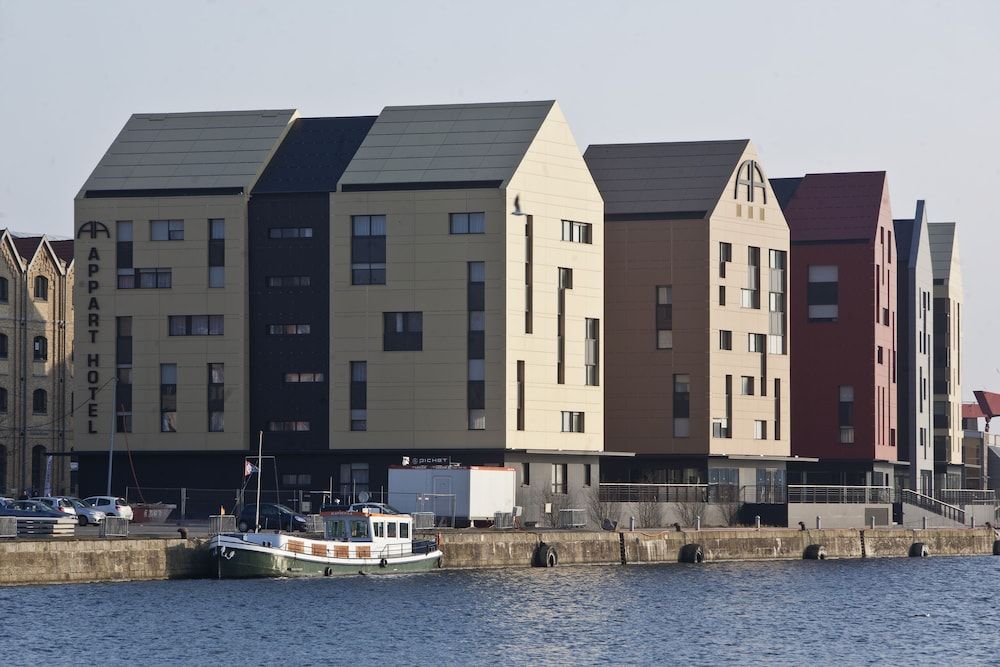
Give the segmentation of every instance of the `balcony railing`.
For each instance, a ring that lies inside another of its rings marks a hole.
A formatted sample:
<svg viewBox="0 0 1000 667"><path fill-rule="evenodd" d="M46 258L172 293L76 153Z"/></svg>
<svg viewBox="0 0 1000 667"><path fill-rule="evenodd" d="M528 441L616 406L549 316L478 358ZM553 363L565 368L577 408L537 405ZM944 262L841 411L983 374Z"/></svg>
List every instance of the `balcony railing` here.
<svg viewBox="0 0 1000 667"><path fill-rule="evenodd" d="M786 502L786 491L784 486L776 484L768 485L751 485L739 486L732 484L644 484L622 483L601 483L599 489L599 497L602 502L688 502L782 504Z"/></svg>
<svg viewBox="0 0 1000 667"><path fill-rule="evenodd" d="M940 489L935 493L935 497L944 503L957 506L972 505L996 505L997 501L995 490L965 489Z"/></svg>
<svg viewBox="0 0 1000 667"><path fill-rule="evenodd" d="M887 486L848 486L826 485L788 485L788 503L867 504L888 504L892 502L892 488Z"/></svg>

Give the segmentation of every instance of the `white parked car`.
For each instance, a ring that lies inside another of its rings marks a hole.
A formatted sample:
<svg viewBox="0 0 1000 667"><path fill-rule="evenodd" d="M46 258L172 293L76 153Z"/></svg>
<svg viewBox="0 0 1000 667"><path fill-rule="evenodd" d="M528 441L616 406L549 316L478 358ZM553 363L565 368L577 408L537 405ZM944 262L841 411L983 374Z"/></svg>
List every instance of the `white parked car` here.
<svg viewBox="0 0 1000 667"><path fill-rule="evenodd" d="M92 506L87 504L77 498L68 497L64 498L71 503L76 510L80 526L93 525L99 525L105 520L105 512L99 510Z"/></svg>
<svg viewBox="0 0 1000 667"><path fill-rule="evenodd" d="M124 518L130 522L133 518L133 510L124 499L118 497L104 496L94 496L84 499L84 502L105 513L107 516Z"/></svg>
<svg viewBox="0 0 1000 667"><path fill-rule="evenodd" d="M77 513L75 506L65 498L61 497L32 497L31 500L37 501L43 503L53 510L67 514L75 517Z"/></svg>

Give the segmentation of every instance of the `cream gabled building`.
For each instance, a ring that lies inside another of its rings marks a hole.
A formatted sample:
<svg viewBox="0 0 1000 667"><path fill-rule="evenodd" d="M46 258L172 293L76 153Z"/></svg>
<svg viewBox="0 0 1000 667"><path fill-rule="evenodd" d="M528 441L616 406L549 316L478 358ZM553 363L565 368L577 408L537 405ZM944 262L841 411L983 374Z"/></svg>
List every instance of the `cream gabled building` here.
<svg viewBox="0 0 1000 667"><path fill-rule="evenodd" d="M666 483L703 483L744 489L743 500L770 503L783 498L786 463L790 453L789 372L787 313L789 229L758 160L756 149L748 140L726 141L593 145L584 154L605 202L605 274L607 322L606 449L636 452L636 458L609 472L608 480Z"/></svg>
<svg viewBox="0 0 1000 667"><path fill-rule="evenodd" d="M934 315L933 355L934 435L935 489L962 488L963 484L961 361L962 351L962 315L963 289L956 223L944 222L928 224L928 233L933 271Z"/></svg>
<svg viewBox="0 0 1000 667"><path fill-rule="evenodd" d="M69 454L72 448L73 306L71 298L74 278L73 241L36 236L15 235L4 229L0 235L0 421L0 495L41 494L47 489L54 493L71 493L75 485L70 473Z"/></svg>

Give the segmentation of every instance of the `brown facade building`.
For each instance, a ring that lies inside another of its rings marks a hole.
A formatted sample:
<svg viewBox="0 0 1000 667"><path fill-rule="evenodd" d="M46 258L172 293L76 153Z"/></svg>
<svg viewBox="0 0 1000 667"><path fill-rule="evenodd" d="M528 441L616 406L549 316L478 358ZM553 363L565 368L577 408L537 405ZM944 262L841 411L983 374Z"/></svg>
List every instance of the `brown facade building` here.
<svg viewBox="0 0 1000 667"><path fill-rule="evenodd" d="M584 155L605 201L606 423L605 445L608 450L636 452L636 459L606 468L608 481L716 484L749 488L748 501L767 500L783 492L786 461L790 453L789 374L787 311L788 227L750 141L593 145Z"/></svg>

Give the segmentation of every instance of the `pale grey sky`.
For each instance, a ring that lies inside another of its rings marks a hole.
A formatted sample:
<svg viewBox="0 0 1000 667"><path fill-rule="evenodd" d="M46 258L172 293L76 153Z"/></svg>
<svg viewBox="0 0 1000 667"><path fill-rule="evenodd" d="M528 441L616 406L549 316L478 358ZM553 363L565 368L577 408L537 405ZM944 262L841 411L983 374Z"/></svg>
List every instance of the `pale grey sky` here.
<svg viewBox="0 0 1000 667"><path fill-rule="evenodd" d="M1000 354L993 345L1000 318L990 296L999 231L994 230L1000 149L1000 1L729 2L448 2L428 0L397 2L19 2L0 0L0 225L16 230L71 235L73 196L131 113L262 108L298 108L306 116L377 114L384 105L541 99L558 99L581 147L606 142L749 138L757 144L768 176L797 176L810 171L887 170L895 218L912 216L917 198L925 198L932 221L958 221L966 291L963 391L1000 386Z"/></svg>

